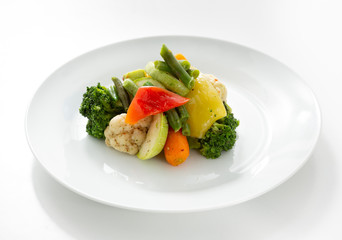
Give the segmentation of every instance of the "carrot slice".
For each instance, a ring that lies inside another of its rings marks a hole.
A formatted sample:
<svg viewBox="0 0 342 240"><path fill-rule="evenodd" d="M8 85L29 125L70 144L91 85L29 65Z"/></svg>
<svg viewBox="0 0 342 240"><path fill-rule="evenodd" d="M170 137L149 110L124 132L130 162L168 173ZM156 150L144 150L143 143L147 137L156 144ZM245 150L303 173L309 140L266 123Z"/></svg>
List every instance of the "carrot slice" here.
<svg viewBox="0 0 342 240"><path fill-rule="evenodd" d="M185 56L179 53L175 55L175 58L178 60L188 60L184 57Z"/></svg>
<svg viewBox="0 0 342 240"><path fill-rule="evenodd" d="M169 128L168 136L166 142L164 146L164 154L167 162L173 166L177 166L185 161L189 155L189 145L187 139L187 137L183 135L180 130L176 132L171 128Z"/></svg>

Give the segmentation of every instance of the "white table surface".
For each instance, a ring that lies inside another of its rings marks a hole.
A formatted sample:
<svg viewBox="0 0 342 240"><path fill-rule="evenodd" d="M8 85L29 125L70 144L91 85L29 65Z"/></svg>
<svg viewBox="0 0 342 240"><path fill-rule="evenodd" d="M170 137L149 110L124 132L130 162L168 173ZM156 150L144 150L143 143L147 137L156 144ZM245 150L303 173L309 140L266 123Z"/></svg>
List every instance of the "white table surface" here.
<svg viewBox="0 0 342 240"><path fill-rule="evenodd" d="M342 96L341 92L342 70L342 33L342 6L340 1L293 0L229 1L188 1L184 0L162 1L111 1L107 0L85 1L34 1L2 0L0 4L0 137L1 141L0 156L0 239L165 239L264 239L308 239L312 240L331 239L342 240L342 126ZM171 34L203 36L222 39L242 44L259 50L283 62L299 74L313 88L321 107L323 121L320 139L308 163L289 180L274 190L258 198L232 207L199 213L169 214L136 212L102 205L82 197L68 190L52 179L33 156L26 141L24 127L24 116L30 100L39 85L55 70L70 59L95 48L115 42L139 37Z"/></svg>

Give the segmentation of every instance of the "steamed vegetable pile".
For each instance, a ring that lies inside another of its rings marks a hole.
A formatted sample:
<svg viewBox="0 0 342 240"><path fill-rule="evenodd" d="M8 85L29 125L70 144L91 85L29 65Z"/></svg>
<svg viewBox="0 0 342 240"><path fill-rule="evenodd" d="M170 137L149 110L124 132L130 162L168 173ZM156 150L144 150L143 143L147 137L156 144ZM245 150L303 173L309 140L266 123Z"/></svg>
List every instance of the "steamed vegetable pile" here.
<svg viewBox="0 0 342 240"><path fill-rule="evenodd" d="M205 157L211 159L218 158L222 152L230 150L234 145L237 139L236 129L239 123L226 101L227 93L226 87L213 75L202 73L197 69L181 54L174 54L163 44L160 54L164 61L159 60L148 62L145 68L132 71L124 74L122 80L112 77L113 85L109 87L102 86L99 82L96 86L87 87L79 110L82 115L88 119L86 130L89 135L101 139L105 139L105 144L119 151L134 155L143 160L152 158L163 151L167 162L174 166L181 164L188 158L191 148L196 149Z"/></svg>

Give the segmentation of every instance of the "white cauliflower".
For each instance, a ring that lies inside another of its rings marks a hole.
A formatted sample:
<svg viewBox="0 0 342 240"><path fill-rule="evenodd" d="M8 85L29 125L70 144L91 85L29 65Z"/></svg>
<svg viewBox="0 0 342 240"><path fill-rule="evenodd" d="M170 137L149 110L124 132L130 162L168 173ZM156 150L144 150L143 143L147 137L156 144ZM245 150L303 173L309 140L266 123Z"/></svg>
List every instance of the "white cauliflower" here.
<svg viewBox="0 0 342 240"><path fill-rule="evenodd" d="M105 142L107 146L112 147L117 150L123 152L133 155L137 154L140 148L146 137L146 135L152 120L152 115L140 120L137 124L132 125L125 123L126 113L121 113L123 114L118 115L111 119L109 126L105 129L104 133L105 137Z"/></svg>
<svg viewBox="0 0 342 240"><path fill-rule="evenodd" d="M214 75L210 74L206 74L200 73L199 77L198 78L206 80L210 82L214 87L219 94L222 101L226 101L227 95L227 90L224 84L217 79Z"/></svg>

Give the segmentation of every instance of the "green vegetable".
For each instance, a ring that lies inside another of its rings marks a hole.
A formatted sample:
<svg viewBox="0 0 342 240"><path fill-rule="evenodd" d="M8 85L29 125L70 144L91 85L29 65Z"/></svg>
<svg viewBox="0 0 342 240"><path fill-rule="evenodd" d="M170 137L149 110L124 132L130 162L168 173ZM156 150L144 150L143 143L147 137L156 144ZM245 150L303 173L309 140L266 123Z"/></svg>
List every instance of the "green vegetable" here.
<svg viewBox="0 0 342 240"><path fill-rule="evenodd" d="M158 60L154 61L155 68L159 70L173 74L173 73L171 69L167 64L166 62ZM184 70L188 71L190 69L191 65L189 61L185 60L177 60L184 69Z"/></svg>
<svg viewBox="0 0 342 240"><path fill-rule="evenodd" d="M144 86L154 86L150 81L146 81L143 85Z"/></svg>
<svg viewBox="0 0 342 240"><path fill-rule="evenodd" d="M194 80L184 69L175 57L171 51L167 48L165 44L163 44L160 54L164 60L171 69L174 74L181 80L188 89L192 89L194 86Z"/></svg>
<svg viewBox="0 0 342 240"><path fill-rule="evenodd" d="M133 96L135 96L136 92L137 92L139 87L129 78L128 78L124 80L123 85L123 86L128 93L129 93Z"/></svg>
<svg viewBox="0 0 342 240"><path fill-rule="evenodd" d="M113 97L115 102L119 100L119 98L117 94L115 86L110 86L109 89L110 92Z"/></svg>
<svg viewBox="0 0 342 240"><path fill-rule="evenodd" d="M134 79L133 81L137 84L138 81L147 80L153 79L150 77L142 77L140 78Z"/></svg>
<svg viewBox="0 0 342 240"><path fill-rule="evenodd" d="M201 145L200 149L200 153L207 158L212 158L210 159L218 158L221 154L222 151L226 151L232 148L236 141L236 129L239 124L239 120L235 119L233 114L229 106L224 102L225 107L227 112L226 116L216 121L209 129L206 133L203 139L200 139L199 141Z"/></svg>
<svg viewBox="0 0 342 240"><path fill-rule="evenodd" d="M112 81L114 82L119 98L122 103L123 106L126 112L127 112L130 102L129 97L123 86L122 82L117 78L116 77L112 77Z"/></svg>
<svg viewBox="0 0 342 240"><path fill-rule="evenodd" d="M146 73L144 69L138 69L127 73L123 76L123 80L129 78L132 80L138 79L139 78L146 77Z"/></svg>
<svg viewBox="0 0 342 240"><path fill-rule="evenodd" d="M159 82L158 81L151 78L145 77L146 78L142 78L134 80L135 84L139 87L144 86L144 85L146 82L150 82L153 86L159 87L165 89L165 87Z"/></svg>
<svg viewBox="0 0 342 240"><path fill-rule="evenodd" d="M167 119L169 124L173 129L176 132L180 130L182 126L182 124L178 114L175 108L174 108L167 111L166 112Z"/></svg>
<svg viewBox="0 0 342 240"><path fill-rule="evenodd" d="M195 79L199 76L200 72L198 69L190 69L186 71L188 72L188 74Z"/></svg>
<svg viewBox="0 0 342 240"><path fill-rule="evenodd" d="M182 123L182 134L185 136L190 136L191 131L190 133L190 127L188 123L187 122L183 122L185 123Z"/></svg>
<svg viewBox="0 0 342 240"><path fill-rule="evenodd" d="M149 159L157 155L162 151L166 141L168 134L168 123L166 118L164 114L163 113L159 113L159 114L153 116L153 120L152 121L149 129L147 133L145 141L143 142L139 151L137 155L138 158L144 160Z"/></svg>
<svg viewBox="0 0 342 240"><path fill-rule="evenodd" d="M198 138L194 138L194 137L187 136L187 138L190 150L191 149L199 149L201 146L201 144Z"/></svg>
<svg viewBox="0 0 342 240"><path fill-rule="evenodd" d="M190 69L191 65L189 61L187 60L178 60L178 61L180 64L184 69L185 71L186 69L186 71Z"/></svg>
<svg viewBox="0 0 342 240"><path fill-rule="evenodd" d="M146 65L145 69L148 74L154 79L163 84L166 88L167 89L176 93L182 96L186 96L189 92L190 90L180 81L169 73L156 69L153 62L150 62Z"/></svg>
<svg viewBox="0 0 342 240"><path fill-rule="evenodd" d="M124 112L123 106L116 96L114 87L109 89L103 86L102 87L99 82L96 86L87 87L86 91L83 95L83 100L79 109L79 111L84 117L88 118L88 122L86 126L86 130L88 133L90 135L97 138L104 138L104 131L108 124L111 119L115 116L123 112Z"/></svg>
<svg viewBox="0 0 342 240"><path fill-rule="evenodd" d="M184 123L188 120L189 116L189 114L185 106L183 105L181 106L180 106L176 108L179 115L179 117L182 123Z"/></svg>

